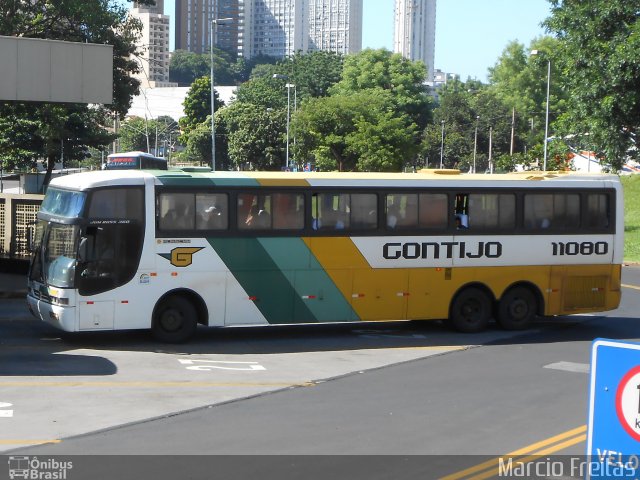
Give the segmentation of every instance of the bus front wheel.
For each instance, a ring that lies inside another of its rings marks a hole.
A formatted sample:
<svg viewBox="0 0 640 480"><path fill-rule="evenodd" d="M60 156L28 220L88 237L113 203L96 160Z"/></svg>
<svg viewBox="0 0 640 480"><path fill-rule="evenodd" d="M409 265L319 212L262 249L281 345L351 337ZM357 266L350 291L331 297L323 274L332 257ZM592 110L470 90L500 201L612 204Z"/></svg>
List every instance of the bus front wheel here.
<svg viewBox="0 0 640 480"><path fill-rule="evenodd" d="M194 335L197 327L197 311L191 302L184 298L179 296L172 296L163 300L155 310L152 325L152 333L157 340L168 343L180 343L186 341Z"/></svg>
<svg viewBox="0 0 640 480"><path fill-rule="evenodd" d="M528 288L522 286L518 286L511 289L503 295L499 303L497 319L501 327L507 330L522 330L528 328L536 316L538 304L535 294Z"/></svg>
<svg viewBox="0 0 640 480"><path fill-rule="evenodd" d="M486 292L479 288L471 287L465 289L457 294L451 305L448 322L455 330L466 333L473 333L482 331L486 328L492 316L492 302Z"/></svg>

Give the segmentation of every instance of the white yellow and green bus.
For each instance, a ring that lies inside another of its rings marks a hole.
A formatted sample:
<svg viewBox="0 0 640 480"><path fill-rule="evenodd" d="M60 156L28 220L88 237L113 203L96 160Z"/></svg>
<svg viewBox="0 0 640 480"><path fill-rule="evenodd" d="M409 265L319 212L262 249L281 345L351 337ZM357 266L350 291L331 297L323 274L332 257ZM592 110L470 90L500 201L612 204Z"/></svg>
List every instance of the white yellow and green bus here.
<svg viewBox="0 0 640 480"><path fill-rule="evenodd" d="M66 331L149 329L162 341L181 342L192 336L198 325L218 326L444 319L462 333L482 331L493 318L505 329L525 329L537 317L612 310L620 304L623 249L622 189L616 175L545 174L463 175L453 171L406 173L342 173L127 171L101 171L60 177L51 182L40 210L32 244L33 255L28 282L28 302L33 315Z"/></svg>

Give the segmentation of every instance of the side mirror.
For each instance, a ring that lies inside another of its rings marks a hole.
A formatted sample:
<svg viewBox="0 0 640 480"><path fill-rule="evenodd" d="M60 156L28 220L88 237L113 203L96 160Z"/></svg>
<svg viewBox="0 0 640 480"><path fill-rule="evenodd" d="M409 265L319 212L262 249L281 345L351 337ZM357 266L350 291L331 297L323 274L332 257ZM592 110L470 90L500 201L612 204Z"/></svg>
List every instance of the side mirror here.
<svg viewBox="0 0 640 480"><path fill-rule="evenodd" d="M78 251L78 261L81 262L86 262L87 260L87 247L88 241L86 237L81 237L79 244Z"/></svg>

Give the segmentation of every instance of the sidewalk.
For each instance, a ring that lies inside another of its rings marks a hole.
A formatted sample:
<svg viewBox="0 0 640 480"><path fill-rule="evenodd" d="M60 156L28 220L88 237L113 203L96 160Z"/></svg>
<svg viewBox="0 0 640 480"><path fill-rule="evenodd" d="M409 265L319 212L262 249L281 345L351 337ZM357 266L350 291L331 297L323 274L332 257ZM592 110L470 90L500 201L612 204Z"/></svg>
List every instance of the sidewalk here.
<svg viewBox="0 0 640 480"><path fill-rule="evenodd" d="M0 272L0 299L15 298L26 298L27 288L27 278L26 274L22 274L6 273Z"/></svg>

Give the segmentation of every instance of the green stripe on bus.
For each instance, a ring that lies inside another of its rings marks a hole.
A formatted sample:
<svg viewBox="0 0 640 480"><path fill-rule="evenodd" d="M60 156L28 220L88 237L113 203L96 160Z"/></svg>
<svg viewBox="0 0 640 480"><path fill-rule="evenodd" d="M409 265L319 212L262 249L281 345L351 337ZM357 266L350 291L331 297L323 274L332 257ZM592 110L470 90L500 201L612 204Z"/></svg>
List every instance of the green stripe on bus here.
<svg viewBox="0 0 640 480"><path fill-rule="evenodd" d="M158 180L164 185L171 186L180 186L199 187L224 186L255 187L261 184L255 179L244 177L218 178L198 174L178 173L172 172L170 173L157 175Z"/></svg>
<svg viewBox="0 0 640 480"><path fill-rule="evenodd" d="M342 293L334 283L302 239L294 238L264 238L258 239L270 256L279 267L281 271L287 272L287 277L294 287L296 296L302 299L317 321L322 322L340 322L360 319ZM303 322L297 316L297 312L294 311L294 321Z"/></svg>
<svg viewBox="0 0 640 480"><path fill-rule="evenodd" d="M283 272L256 238L209 238L209 242L251 299L269 323L274 324L301 322L305 323L318 321L301 298L297 296L291 280L292 272Z"/></svg>

